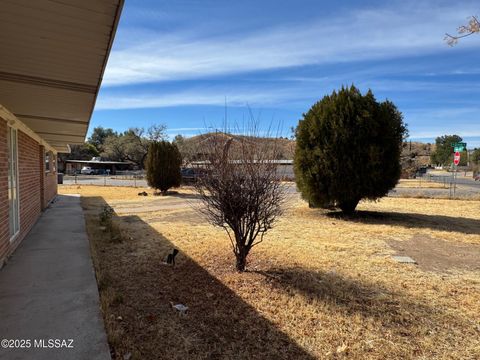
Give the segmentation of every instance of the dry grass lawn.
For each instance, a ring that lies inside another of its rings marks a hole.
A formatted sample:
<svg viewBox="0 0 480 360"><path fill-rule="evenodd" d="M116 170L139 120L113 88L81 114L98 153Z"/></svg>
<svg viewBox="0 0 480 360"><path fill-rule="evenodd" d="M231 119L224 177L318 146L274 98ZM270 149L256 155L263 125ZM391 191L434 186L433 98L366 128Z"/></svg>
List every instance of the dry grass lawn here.
<svg viewBox="0 0 480 360"><path fill-rule="evenodd" d="M397 187L402 188L434 188L432 189L441 188L448 188L448 184L444 185L443 183L431 182L424 179L418 178L420 179L401 179L397 185Z"/></svg>
<svg viewBox="0 0 480 360"><path fill-rule="evenodd" d="M407 242L413 238L426 237L471 247L477 251L480 245L480 201L393 198L361 203L356 217L344 218L338 214L309 208L300 200L292 198L287 211L262 244L254 248L249 258L248 272L241 274L234 272L234 259L225 234L207 224L188 206L142 212L142 203L149 210L154 203L174 201L167 197L137 197L138 188L66 187L59 188L62 193L81 193L97 275L105 320L114 356L118 360L131 353L132 359L474 359L480 358L480 266L466 268L458 261L439 271L394 262L391 257L395 251L388 245L390 241ZM124 207L124 211L114 218L113 235L100 230L99 213L106 202L115 208ZM175 269L163 264L166 254L174 247L180 250ZM178 316L170 304L182 303L190 307L187 316ZM137 204L129 214L125 203ZM187 198L191 197L189 191L179 190Z"/></svg>

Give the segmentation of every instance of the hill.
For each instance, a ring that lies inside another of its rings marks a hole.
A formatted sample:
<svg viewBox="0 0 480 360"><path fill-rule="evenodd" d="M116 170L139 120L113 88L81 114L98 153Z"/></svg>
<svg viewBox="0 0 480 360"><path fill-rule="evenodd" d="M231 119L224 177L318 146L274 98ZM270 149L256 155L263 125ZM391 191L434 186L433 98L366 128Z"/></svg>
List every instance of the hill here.
<svg viewBox="0 0 480 360"><path fill-rule="evenodd" d="M429 166L431 163L430 157L431 153L435 151L435 144L417 142L413 142L404 142L401 154L402 174L402 178L408 178L412 176L419 168L425 166Z"/></svg>
<svg viewBox="0 0 480 360"><path fill-rule="evenodd" d="M183 157L188 161L195 161L204 160L207 154L203 153L208 150L208 145L204 142L213 141L225 141L228 139L233 139L232 146L233 151L235 151L235 144L241 141L247 141L259 143L261 147L268 148L272 148L276 146L276 160L292 160L293 158L295 147L295 141L286 138L256 137L242 135L230 134L219 132L207 133L175 141Z"/></svg>
<svg viewBox="0 0 480 360"><path fill-rule="evenodd" d="M205 159L206 154L202 154L202 150L209 146L205 146L204 142L219 140L225 141L231 137L233 140L233 147L235 147L235 142L244 141L261 142L264 147L272 146L278 146L278 154L277 158L281 160L293 160L295 149L295 141L287 138L252 137L243 135L229 134L219 132L203 134L187 138L182 138L175 141L186 161L196 161ZM431 153L435 150L435 144L416 142L404 142L401 154L401 160L403 172L403 177L408 177L415 173L418 168L423 166L427 166L431 164L430 157Z"/></svg>

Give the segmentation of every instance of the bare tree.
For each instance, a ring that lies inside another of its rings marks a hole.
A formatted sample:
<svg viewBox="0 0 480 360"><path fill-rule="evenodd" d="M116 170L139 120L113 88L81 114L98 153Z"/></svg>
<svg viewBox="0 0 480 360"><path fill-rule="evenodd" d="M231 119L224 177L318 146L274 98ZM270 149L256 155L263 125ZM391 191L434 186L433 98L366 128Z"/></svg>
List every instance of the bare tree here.
<svg viewBox="0 0 480 360"><path fill-rule="evenodd" d="M155 124L151 126L146 130L146 138L150 141L159 141L166 140L167 136L166 129L167 131L167 129L166 125L162 124Z"/></svg>
<svg viewBox="0 0 480 360"><path fill-rule="evenodd" d="M448 45L453 46L458 43L459 39L475 34L480 34L480 22L476 16L470 16L468 23L457 28L457 35L453 35L446 33L444 38Z"/></svg>
<svg viewBox="0 0 480 360"><path fill-rule="evenodd" d="M186 138L179 134L175 136L173 141L177 146L182 156L183 162L187 167L194 161L199 159L196 159L197 143L197 138Z"/></svg>
<svg viewBox="0 0 480 360"><path fill-rule="evenodd" d="M223 228L228 234L236 260L236 269L241 272L245 270L247 257L252 247L262 242L266 232L271 229L277 219L282 213L282 205L285 199L285 187L279 180L277 165L275 161L278 149L275 142L259 138L254 130L252 136L237 136L222 132L211 133L208 138L201 142L199 152L206 155L207 160L203 161L203 169L195 185L203 206L199 209L211 224Z"/></svg>
<svg viewBox="0 0 480 360"><path fill-rule="evenodd" d="M115 133L107 137L104 142L102 155L107 158L115 160L123 161L127 160L137 164L140 168L144 167L145 160L147 156L149 145L154 141L158 141L165 140L167 136L166 131L166 126L161 124L151 126L147 129L135 127L131 128L124 132L119 134Z"/></svg>

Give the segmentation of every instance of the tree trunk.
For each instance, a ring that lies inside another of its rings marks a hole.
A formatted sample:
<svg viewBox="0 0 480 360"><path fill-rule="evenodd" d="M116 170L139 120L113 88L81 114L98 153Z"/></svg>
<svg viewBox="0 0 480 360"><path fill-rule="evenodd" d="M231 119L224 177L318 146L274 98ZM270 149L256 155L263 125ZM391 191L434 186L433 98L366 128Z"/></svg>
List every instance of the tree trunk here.
<svg viewBox="0 0 480 360"><path fill-rule="evenodd" d="M236 259L236 270L240 272L244 272L246 268L246 260L248 252L244 247L240 247L237 253L235 253Z"/></svg>
<svg viewBox="0 0 480 360"><path fill-rule="evenodd" d="M239 272L244 272L246 268L246 256L239 254L237 254L236 257L236 270Z"/></svg>
<svg viewBox="0 0 480 360"><path fill-rule="evenodd" d="M343 213L347 215L351 215L354 213L355 209L358 204L359 200L355 199L353 200L351 200L340 203L339 206Z"/></svg>

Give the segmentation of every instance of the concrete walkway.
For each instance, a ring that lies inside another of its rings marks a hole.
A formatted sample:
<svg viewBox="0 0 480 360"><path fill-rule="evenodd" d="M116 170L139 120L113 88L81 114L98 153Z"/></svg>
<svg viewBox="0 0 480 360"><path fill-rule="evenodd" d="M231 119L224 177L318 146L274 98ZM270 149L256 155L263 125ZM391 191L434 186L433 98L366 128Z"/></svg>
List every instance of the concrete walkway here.
<svg viewBox="0 0 480 360"><path fill-rule="evenodd" d="M34 359L38 360L73 359L106 360L111 358L100 310L98 293L79 196L61 196L46 210L30 233L0 272L0 339L21 340L26 348L22 349L0 348L0 359ZM55 348L57 344L71 347Z"/></svg>

